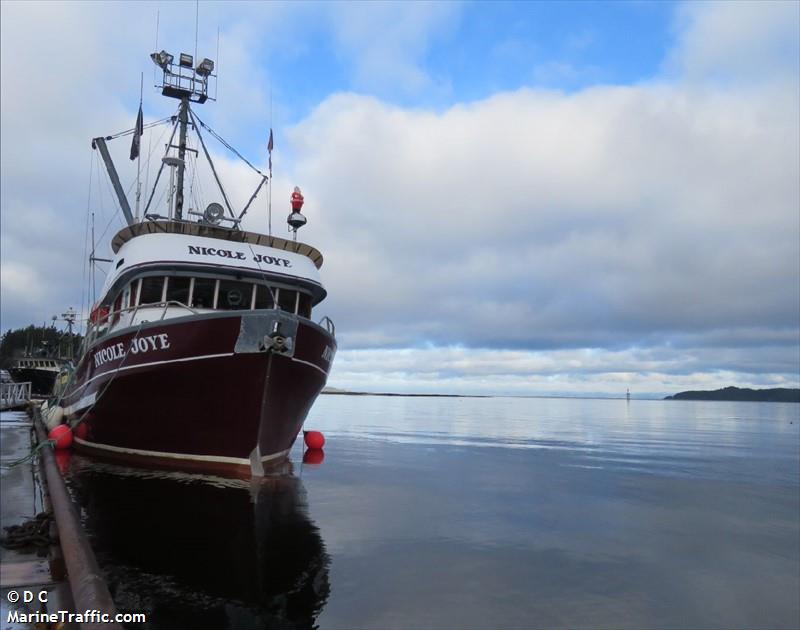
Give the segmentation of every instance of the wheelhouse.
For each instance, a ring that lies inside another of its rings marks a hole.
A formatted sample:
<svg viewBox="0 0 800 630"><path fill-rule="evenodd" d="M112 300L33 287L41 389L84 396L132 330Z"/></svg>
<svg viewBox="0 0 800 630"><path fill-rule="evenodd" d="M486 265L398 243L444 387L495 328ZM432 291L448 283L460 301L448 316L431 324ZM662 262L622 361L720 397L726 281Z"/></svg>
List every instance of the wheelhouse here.
<svg viewBox="0 0 800 630"><path fill-rule="evenodd" d="M325 298L326 293L319 280L318 269L322 262L321 253L305 244L251 233L171 221L145 223L125 228L113 240L115 256L103 290L103 297L92 311L87 337L90 342L108 333L147 322L225 311L278 309L310 320L313 307Z"/></svg>

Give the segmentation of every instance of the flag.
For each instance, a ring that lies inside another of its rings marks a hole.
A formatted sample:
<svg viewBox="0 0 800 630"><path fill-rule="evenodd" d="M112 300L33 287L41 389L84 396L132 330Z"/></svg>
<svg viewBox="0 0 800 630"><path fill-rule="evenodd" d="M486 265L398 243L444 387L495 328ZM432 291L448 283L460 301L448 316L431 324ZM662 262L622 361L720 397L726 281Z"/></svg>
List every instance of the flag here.
<svg viewBox="0 0 800 630"><path fill-rule="evenodd" d="M271 178L272 172L272 161L271 156L273 148L273 132L271 128L267 147L269 155L269 172Z"/></svg>
<svg viewBox="0 0 800 630"><path fill-rule="evenodd" d="M140 107L138 113L130 151L130 160L134 160L139 156L140 150L140 139L143 134L143 115L142 106L140 102Z"/></svg>

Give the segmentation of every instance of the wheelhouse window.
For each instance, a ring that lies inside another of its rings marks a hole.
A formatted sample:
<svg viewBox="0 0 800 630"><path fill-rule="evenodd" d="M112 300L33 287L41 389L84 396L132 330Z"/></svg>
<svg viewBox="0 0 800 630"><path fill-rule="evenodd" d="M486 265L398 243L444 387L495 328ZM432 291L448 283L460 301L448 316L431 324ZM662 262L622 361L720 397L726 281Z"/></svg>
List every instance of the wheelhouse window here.
<svg viewBox="0 0 800 630"><path fill-rule="evenodd" d="M140 303L139 296L140 295L141 279L137 279L132 281L130 285L130 306L135 307Z"/></svg>
<svg viewBox="0 0 800 630"><path fill-rule="evenodd" d="M197 308L214 308L215 304L215 297L217 280L209 278L195 278L191 306Z"/></svg>
<svg viewBox="0 0 800 630"><path fill-rule="evenodd" d="M259 282L235 280L220 278L181 276L149 276L135 279L116 296L111 309L112 322L118 321L121 313L130 306L167 303L173 305L177 303L200 309L236 310L267 309L278 308L289 313L294 313L307 318L311 318L313 297L308 293L290 288L268 286Z"/></svg>
<svg viewBox="0 0 800 630"><path fill-rule="evenodd" d="M273 295L276 290L263 285L257 285L254 306L255 309L271 309L275 307Z"/></svg>
<svg viewBox="0 0 800 630"><path fill-rule="evenodd" d="M251 307L253 285L250 283L226 280L220 280L217 305L217 309L230 310L249 310Z"/></svg>
<svg viewBox="0 0 800 630"><path fill-rule="evenodd" d="M114 302L112 309L112 313L111 320L112 324L116 323L120 317L120 311L122 307L123 301L123 293L121 292L117 296Z"/></svg>
<svg viewBox="0 0 800 630"><path fill-rule="evenodd" d="M167 285L166 300L169 302L178 302L186 305L189 303L189 299L191 286L191 277L176 276L167 278Z"/></svg>
<svg viewBox="0 0 800 630"><path fill-rule="evenodd" d="M289 289L281 288L278 291L278 305L280 309L294 314L296 308L297 292Z"/></svg>
<svg viewBox="0 0 800 630"><path fill-rule="evenodd" d="M303 317L310 318L311 314L312 304L312 300L311 296L305 293L300 292L299 294L298 309L297 313Z"/></svg>
<svg viewBox="0 0 800 630"><path fill-rule="evenodd" d="M162 276L152 276L143 278L142 277L139 304L150 304L162 302L162 298L164 287L164 282L165 278Z"/></svg>

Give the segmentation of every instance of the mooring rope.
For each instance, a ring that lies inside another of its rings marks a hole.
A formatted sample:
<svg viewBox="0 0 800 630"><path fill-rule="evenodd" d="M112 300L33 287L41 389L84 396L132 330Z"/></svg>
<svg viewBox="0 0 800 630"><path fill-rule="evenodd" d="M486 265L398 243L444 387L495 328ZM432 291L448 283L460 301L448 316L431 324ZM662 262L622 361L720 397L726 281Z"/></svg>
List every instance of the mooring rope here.
<svg viewBox="0 0 800 630"><path fill-rule="evenodd" d="M46 549L54 541L50 534L50 528L53 521L53 515L50 511L38 513L32 518L19 525L14 525L2 528L7 532L0 540L0 545L7 549L21 550Z"/></svg>
<svg viewBox="0 0 800 630"><path fill-rule="evenodd" d="M7 469L10 469L27 462L32 461L39 452L45 448L54 448L56 441L48 439L34 447L24 456L8 464L2 464L0 467Z"/></svg>

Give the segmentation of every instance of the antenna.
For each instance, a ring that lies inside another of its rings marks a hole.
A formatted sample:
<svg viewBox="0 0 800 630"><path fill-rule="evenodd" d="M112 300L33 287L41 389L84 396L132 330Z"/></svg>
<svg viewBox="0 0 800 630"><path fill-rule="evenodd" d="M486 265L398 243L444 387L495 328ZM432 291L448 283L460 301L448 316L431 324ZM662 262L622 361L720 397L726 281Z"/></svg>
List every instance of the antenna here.
<svg viewBox="0 0 800 630"><path fill-rule="evenodd" d="M155 40L155 44L154 49L158 51L158 45L159 25L160 11L161 10L157 9L156 30ZM154 76L153 80L155 84L157 79L156 75L156 71L154 67Z"/></svg>
<svg viewBox="0 0 800 630"><path fill-rule="evenodd" d="M217 32L217 39L216 56L217 64L219 67L220 53L220 30L218 25ZM217 98L218 86L218 79L215 83L215 89L214 100L218 99Z"/></svg>
<svg viewBox="0 0 800 630"><path fill-rule="evenodd" d="M271 218L272 212L271 208L272 192L272 152L274 144L273 137L273 103L271 78L270 81L270 135L268 143L269 165L269 178L268 201L268 234L271 238Z"/></svg>

